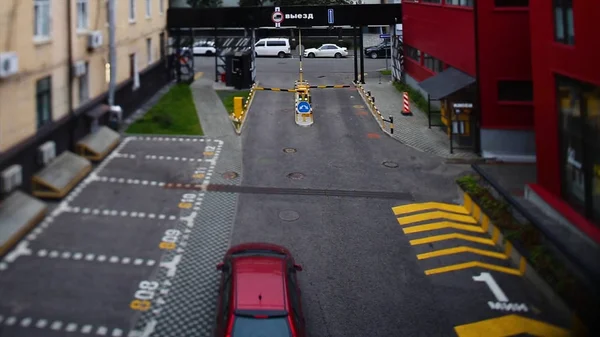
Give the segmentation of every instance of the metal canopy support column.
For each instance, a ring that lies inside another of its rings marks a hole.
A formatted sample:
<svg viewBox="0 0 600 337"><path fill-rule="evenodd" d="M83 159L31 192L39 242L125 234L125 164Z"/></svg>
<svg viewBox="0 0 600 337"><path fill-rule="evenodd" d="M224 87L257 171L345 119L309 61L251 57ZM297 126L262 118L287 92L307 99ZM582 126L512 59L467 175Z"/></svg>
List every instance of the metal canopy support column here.
<svg viewBox="0 0 600 337"><path fill-rule="evenodd" d="M354 82L358 84L358 50L357 31L357 27L353 25L353 37L354 57Z"/></svg>
<svg viewBox="0 0 600 337"><path fill-rule="evenodd" d="M360 26L360 37L359 35L360 43L360 70L361 74L360 76L360 80L362 84L365 84L365 80L364 61L364 54L363 50L364 50L363 26Z"/></svg>
<svg viewBox="0 0 600 337"><path fill-rule="evenodd" d="M180 29L177 29L175 36L175 56L173 60L174 66L176 69L176 80L179 84L181 81L181 60L182 56L181 43L181 33Z"/></svg>
<svg viewBox="0 0 600 337"><path fill-rule="evenodd" d="M253 27L251 30L251 48L252 56L251 54L252 66L252 83L256 83L256 71L257 73L256 67L257 69L256 56L255 48L256 40L256 31Z"/></svg>
<svg viewBox="0 0 600 337"><path fill-rule="evenodd" d="M215 26L214 31L214 35L215 55L215 82L217 82L220 80L219 79L218 58L220 53L220 47L218 43L218 38L217 29Z"/></svg>

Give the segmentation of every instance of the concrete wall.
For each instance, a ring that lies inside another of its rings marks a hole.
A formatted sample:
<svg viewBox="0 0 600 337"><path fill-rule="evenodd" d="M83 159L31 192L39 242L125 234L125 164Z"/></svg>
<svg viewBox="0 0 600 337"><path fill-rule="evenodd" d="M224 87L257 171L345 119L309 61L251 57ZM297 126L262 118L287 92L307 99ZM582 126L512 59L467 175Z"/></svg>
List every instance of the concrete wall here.
<svg viewBox="0 0 600 337"><path fill-rule="evenodd" d="M108 40L107 9L105 1L88 0L88 28L76 30L76 0L72 0L72 37L68 38L67 1L51 1L51 35L46 39L34 38L33 33L34 12L32 1L11 1L10 5L0 6L0 52L12 51L18 54L20 67L19 73L9 78L0 80L0 154L37 133L36 91L36 81L46 76L52 76L52 119L54 123L69 114L68 97L69 93L68 80L71 65L68 64L68 43L73 44L73 62L83 60L89 63L89 96L90 101L107 91L108 85L105 66L108 60ZM117 82L122 82L130 78L129 53L138 53L138 71L143 71L148 65L148 58L145 39L150 38L152 42L152 59L157 62L160 57L159 34L164 31L166 24L166 12L168 0L164 0L164 12L160 13L159 1L151 1L151 16L146 16L145 0L138 0L136 8L136 20L130 22L128 1L116 1L117 39ZM91 52L87 50L87 36L90 31L100 31L103 35L103 46ZM74 79L72 95L75 109L88 101L79 102L78 79Z"/></svg>

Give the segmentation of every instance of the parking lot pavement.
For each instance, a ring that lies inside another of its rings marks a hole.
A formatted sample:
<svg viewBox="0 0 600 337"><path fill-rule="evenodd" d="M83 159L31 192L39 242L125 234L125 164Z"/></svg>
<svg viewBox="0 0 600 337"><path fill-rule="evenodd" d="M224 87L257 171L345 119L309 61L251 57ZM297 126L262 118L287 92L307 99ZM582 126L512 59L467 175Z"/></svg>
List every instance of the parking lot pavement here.
<svg viewBox="0 0 600 337"><path fill-rule="evenodd" d="M203 138L135 136L125 138L116 150L58 205L49 216L0 260L0 337L23 336L31 337L76 336L148 337L159 325L171 326L171 320L186 319L177 309L188 305L181 296L196 297L211 293L216 283L214 277L202 278L194 274L201 270L209 271L211 277L220 252L213 248L216 242L225 248L229 239L227 226L211 227L209 223L201 219L206 213L233 222L211 200L210 209L204 209L204 194L198 187L210 182L222 149L223 141ZM213 309L209 304L195 323L206 331L212 327Z"/></svg>

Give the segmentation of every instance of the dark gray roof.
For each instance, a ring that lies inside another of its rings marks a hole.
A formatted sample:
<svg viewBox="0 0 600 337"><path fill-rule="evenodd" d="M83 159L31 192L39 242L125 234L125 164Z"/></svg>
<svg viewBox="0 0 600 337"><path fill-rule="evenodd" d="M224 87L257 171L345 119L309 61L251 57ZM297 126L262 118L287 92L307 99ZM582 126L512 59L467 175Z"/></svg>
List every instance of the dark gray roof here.
<svg viewBox="0 0 600 337"><path fill-rule="evenodd" d="M476 82L476 79L465 73L455 68L449 68L440 73L419 83L420 87L430 94L430 99L435 100L442 99Z"/></svg>

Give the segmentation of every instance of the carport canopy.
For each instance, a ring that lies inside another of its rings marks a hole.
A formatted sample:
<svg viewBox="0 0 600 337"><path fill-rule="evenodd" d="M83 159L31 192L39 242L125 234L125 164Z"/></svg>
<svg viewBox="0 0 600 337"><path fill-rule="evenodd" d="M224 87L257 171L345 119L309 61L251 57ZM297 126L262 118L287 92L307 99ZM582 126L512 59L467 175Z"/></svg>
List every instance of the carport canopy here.
<svg viewBox="0 0 600 337"><path fill-rule="evenodd" d="M5 199L0 204L0 255L5 253L24 235L34 226L42 220L48 209L45 203L20 191L14 191Z"/></svg>
<svg viewBox="0 0 600 337"><path fill-rule="evenodd" d="M438 100L443 99L476 82L476 79L469 75L455 68L449 68L419 83L419 86L429 94L431 100Z"/></svg>

